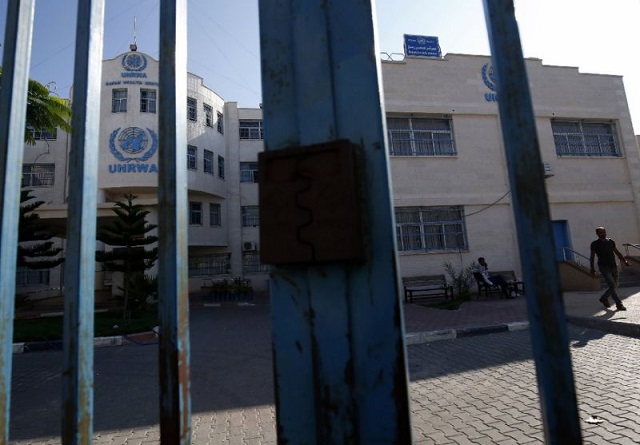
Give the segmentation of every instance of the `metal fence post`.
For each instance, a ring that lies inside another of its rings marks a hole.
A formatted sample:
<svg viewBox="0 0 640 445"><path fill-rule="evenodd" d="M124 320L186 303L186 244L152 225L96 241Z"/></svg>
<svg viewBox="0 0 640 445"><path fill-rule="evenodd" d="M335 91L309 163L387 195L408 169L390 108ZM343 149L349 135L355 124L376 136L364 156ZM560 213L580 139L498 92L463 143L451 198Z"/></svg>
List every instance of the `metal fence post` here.
<svg viewBox="0 0 640 445"><path fill-rule="evenodd" d="M302 196L326 178L315 169L328 168L326 177L341 174L327 163L312 161L319 151L337 140L345 141L349 148L341 153L349 155L361 154L355 170L359 177L355 192L360 196L357 205L363 222L361 234L354 230L353 237L361 236L365 257L360 261L305 261L275 266L270 277L278 435L279 443L380 443L411 443L411 437L402 311L398 293L394 227L390 191L384 119L379 85L380 69L374 37L374 15L369 1L266 0L260 2L263 98L266 155L277 155L288 147L294 163L274 161L275 170L292 172L294 182L302 188L296 194L285 186L289 198L282 197L281 206L304 218L300 226L278 232L295 239L295 233L313 225L321 232L323 218L332 213L331 202L344 204L339 192L327 200L324 212L318 202ZM265 255L265 211L277 219L277 208L264 208L265 186L277 188L277 178L269 177L263 182L265 172L260 165L261 255ZM275 255L314 250L314 255L328 245L319 239L277 245ZM341 189L347 195L355 190ZM311 174L318 175L308 182Z"/></svg>
<svg viewBox="0 0 640 445"><path fill-rule="evenodd" d="M492 58L498 81L497 89L500 120L506 153L524 279L529 320L540 395L546 443L551 444L576 444L582 442L578 415L576 395L568 346L569 341L553 239L544 175L527 76L512 0L484 0L485 11L492 52Z"/></svg>

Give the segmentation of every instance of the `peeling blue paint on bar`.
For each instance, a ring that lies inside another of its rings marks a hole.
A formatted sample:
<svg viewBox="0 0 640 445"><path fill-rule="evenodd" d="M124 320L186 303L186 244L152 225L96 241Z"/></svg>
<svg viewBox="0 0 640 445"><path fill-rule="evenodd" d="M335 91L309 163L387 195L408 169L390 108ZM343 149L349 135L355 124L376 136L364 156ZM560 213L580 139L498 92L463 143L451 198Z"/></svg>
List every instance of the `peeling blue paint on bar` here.
<svg viewBox="0 0 640 445"><path fill-rule="evenodd" d="M0 143L1 151L0 157L0 198L2 202L0 209L0 284L0 340L2 344L2 352L0 366L0 443L9 443L10 400L11 392L11 376L13 345L13 323L15 307L15 285L17 249L20 193L21 183L21 169L16 167L22 165L28 84L28 78L35 7L35 0L9 0L7 10L7 17L3 53L3 71L0 94Z"/></svg>
<svg viewBox="0 0 640 445"><path fill-rule="evenodd" d="M369 222L363 235L367 251L366 261L350 263L334 261L322 264L280 265L272 270L271 295L278 438L280 443L411 443L402 313L398 293L394 230L383 114L379 83L379 64L375 48L372 3L353 0L326 2L319 0L266 0L260 2L263 98L266 151L345 139L362 148L363 219Z"/></svg>
<svg viewBox="0 0 640 445"><path fill-rule="evenodd" d="M497 74L497 92L499 111L513 200L513 204L523 272L533 349L537 374L546 444L582 444L575 388L570 357L568 336L558 270L555 258L555 249L540 152L526 70L512 0L484 0L485 13L491 46L494 69Z"/></svg>
<svg viewBox="0 0 640 445"><path fill-rule="evenodd" d="M73 100L72 128L69 177L70 185L68 212L66 270L64 298L64 346L62 414L62 439L65 444L88 444L92 443L93 421L93 384L94 380L93 363L95 265L98 167L103 35L104 27L104 0L84 0L78 4Z"/></svg>
<svg viewBox="0 0 640 445"><path fill-rule="evenodd" d="M186 125L187 91L187 19L187 0L162 0L160 6L160 44L159 77L160 81L159 110L159 220L158 225L159 241L159 266L158 273L160 312L159 365L160 385L160 417L161 443L166 445L185 444L191 443L191 413L189 363L190 359L188 321L188 238L187 169L184 149L187 145Z"/></svg>

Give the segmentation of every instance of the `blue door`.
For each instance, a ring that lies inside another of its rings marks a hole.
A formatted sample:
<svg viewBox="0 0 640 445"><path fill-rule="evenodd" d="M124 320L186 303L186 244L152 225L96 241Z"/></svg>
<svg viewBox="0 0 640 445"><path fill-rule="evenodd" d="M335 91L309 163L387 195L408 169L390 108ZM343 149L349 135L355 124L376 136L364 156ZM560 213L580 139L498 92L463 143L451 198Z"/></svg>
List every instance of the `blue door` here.
<svg viewBox="0 0 640 445"><path fill-rule="evenodd" d="M567 260L572 260L574 259L570 237L568 223L566 220L560 220L556 221L552 221L553 235L556 248L555 250L556 254L556 260L560 261Z"/></svg>

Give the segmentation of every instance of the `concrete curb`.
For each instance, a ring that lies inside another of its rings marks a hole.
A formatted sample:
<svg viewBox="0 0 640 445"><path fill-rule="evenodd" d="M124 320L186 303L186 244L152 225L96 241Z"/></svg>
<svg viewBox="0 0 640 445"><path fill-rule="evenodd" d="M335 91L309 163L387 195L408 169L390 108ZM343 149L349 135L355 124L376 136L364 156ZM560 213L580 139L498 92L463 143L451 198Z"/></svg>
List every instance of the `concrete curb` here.
<svg viewBox="0 0 640 445"><path fill-rule="evenodd" d="M526 330L530 327L528 322L514 322L510 323L478 327L455 329L449 329L433 331L415 332L405 334L405 341L406 345L411 345L427 343L444 340L449 340L459 338L469 337L494 333Z"/></svg>
<svg viewBox="0 0 640 445"><path fill-rule="evenodd" d="M98 337L94 338L94 347L122 346L123 345L133 343L141 345L148 345L157 343L157 334L154 330L135 334L104 337ZM13 344L13 353L16 354L42 351L63 350L63 340L57 340L55 341L25 342Z"/></svg>

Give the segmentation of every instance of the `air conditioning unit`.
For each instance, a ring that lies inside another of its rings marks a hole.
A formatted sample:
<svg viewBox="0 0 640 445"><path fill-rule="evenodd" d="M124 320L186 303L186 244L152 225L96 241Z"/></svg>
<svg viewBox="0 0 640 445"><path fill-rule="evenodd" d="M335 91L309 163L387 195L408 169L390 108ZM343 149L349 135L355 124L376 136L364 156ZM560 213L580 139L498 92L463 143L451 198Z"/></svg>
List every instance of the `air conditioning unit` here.
<svg viewBox="0 0 640 445"><path fill-rule="evenodd" d="M547 178L554 176L554 173L552 167L549 163L543 163L544 173L544 177Z"/></svg>
<svg viewBox="0 0 640 445"><path fill-rule="evenodd" d="M243 242L243 251L248 252L257 250L257 243L255 242Z"/></svg>

